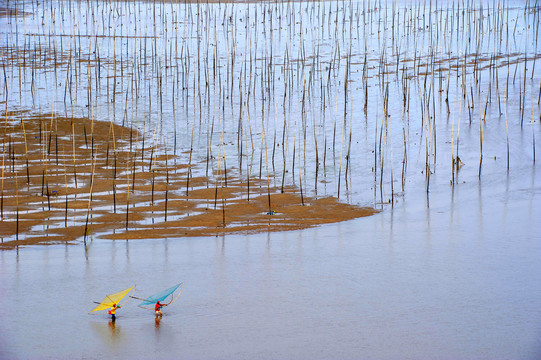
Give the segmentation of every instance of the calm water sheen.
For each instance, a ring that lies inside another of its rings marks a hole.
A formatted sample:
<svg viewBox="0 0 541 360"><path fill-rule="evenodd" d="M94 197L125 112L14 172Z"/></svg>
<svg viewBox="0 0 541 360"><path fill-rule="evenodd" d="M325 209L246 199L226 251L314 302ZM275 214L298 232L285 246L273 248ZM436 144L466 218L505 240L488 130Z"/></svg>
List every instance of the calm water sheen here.
<svg viewBox="0 0 541 360"><path fill-rule="evenodd" d="M276 2L221 4L73 1L18 2L32 16L0 17L0 57L6 64L0 85L1 110L29 110L31 115L47 113L129 123L147 135L158 134L179 162L187 163L189 149L194 148L194 164L204 163L210 153L210 173L219 167L222 153L243 179L264 172L268 152L272 182L301 185L309 195L341 195L341 201L382 208L375 216L303 231L244 236L134 241L93 240L88 246L39 246L0 252L0 359L147 358L228 359L541 359L541 195L539 95L541 76L538 41L539 15L521 1L510 0L508 10L493 17L493 1L483 1L483 10L460 11L458 2L436 9L427 1L377 2L386 6L378 11L372 2ZM184 282L183 293L157 324L152 311L140 309L133 300L120 309L113 327L106 314L87 314L104 295L137 284L137 296L144 297L180 282ZM462 166L455 187L450 187L458 133ZM432 173L427 196L427 162ZM533 162L534 138L537 142L537 163ZM384 108L385 89L389 90L389 105ZM5 119L18 125L18 114ZM351 146L350 166L343 163ZM479 172L481 140L484 161ZM508 139L511 165L506 167ZM380 206L394 196L394 205ZM383 127L384 111L390 116Z"/></svg>
<svg viewBox="0 0 541 360"><path fill-rule="evenodd" d="M457 191L431 195L431 207L408 201L368 218L302 231L219 238L176 239L149 241L94 241L86 252L82 246L33 247L0 253L0 358L219 358L229 359L280 358L408 358L423 359L492 358L533 359L541 357L541 217L539 175L532 172L498 181L489 186L465 185ZM120 310L115 326L110 325L106 314L88 315L94 300L100 300L105 293L137 284L137 295L144 296L175 284L180 280L184 282L184 289L178 301L165 310L164 318L157 324L151 311L139 309L133 300Z"/></svg>

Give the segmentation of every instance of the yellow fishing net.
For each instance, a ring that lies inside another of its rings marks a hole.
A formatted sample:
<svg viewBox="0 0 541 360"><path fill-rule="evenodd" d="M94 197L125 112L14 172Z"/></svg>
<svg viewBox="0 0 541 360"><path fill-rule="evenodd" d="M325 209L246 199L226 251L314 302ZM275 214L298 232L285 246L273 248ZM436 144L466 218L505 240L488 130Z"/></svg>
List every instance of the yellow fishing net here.
<svg viewBox="0 0 541 360"><path fill-rule="evenodd" d="M91 312L109 309L110 308L115 304L119 305L120 300L126 296L131 290L135 288L135 286L133 286L129 288L113 294L107 295L105 297L94 309L89 312Z"/></svg>

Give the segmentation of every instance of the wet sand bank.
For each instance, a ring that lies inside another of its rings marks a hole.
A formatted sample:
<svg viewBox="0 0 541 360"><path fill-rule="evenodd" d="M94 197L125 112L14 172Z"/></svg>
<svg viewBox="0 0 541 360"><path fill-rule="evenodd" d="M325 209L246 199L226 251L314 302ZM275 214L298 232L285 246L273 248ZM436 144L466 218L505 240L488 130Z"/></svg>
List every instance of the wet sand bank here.
<svg viewBox="0 0 541 360"><path fill-rule="evenodd" d="M332 197L317 198L305 196L296 186L274 187L264 179L256 177L242 177L237 169L220 169L221 164L208 175L196 169L202 164L188 164L180 156L166 155L165 149L136 129L108 122L79 118L59 117L51 114L32 116L22 113L6 113L1 116L5 124L2 134L1 216L0 235L3 239L0 248L7 249L22 245L68 243L93 237L112 239L132 239L220 235L232 233L250 233L301 229L328 223L332 223L374 214L376 210L343 203Z"/></svg>

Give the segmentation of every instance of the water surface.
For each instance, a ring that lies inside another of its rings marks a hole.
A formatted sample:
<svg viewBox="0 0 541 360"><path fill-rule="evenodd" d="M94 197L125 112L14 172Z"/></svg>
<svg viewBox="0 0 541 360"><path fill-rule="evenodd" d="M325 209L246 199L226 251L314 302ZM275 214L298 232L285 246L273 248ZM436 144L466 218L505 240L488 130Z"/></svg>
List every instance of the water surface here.
<svg viewBox="0 0 541 360"><path fill-rule="evenodd" d="M7 358L254 358L376 358L445 359L468 358L482 359L493 358L536 359L541 355L541 246L539 177L533 173L528 176L506 179L487 190L476 186L464 187L450 196L439 196L429 209L414 203L387 209L375 216L308 230L245 236L137 241L93 241L86 252L83 246L56 246L27 248L0 253L0 320L2 357ZM180 280L184 282L183 292L177 302L168 307L162 320L156 324L152 311L139 309L134 301L125 304L113 328L105 314L87 315L93 300L100 300L105 293L137 284L137 295L142 296L165 288Z"/></svg>
<svg viewBox="0 0 541 360"><path fill-rule="evenodd" d="M415 359L541 359L541 176L533 142L540 132L538 95L541 78L538 56L539 11L521 1L508 1L509 11L493 11L493 1L461 13L462 1L438 9L417 1L397 2L376 10L366 2L191 4L100 1L17 3L32 15L0 18L2 58L7 65L0 93L4 109L87 117L133 125L158 143L159 151L177 154L179 163L187 163L190 148L200 173L219 168L224 157L238 177L259 176L265 179L267 155L271 182L299 186L313 196L334 195L347 202L381 208L378 215L301 231L213 237L125 241L94 239L87 244L26 247L0 252L0 358L77 358L328 359L332 358ZM96 300L134 284L142 297L169 287L183 280L183 293L157 324L152 311L140 309L133 300L120 309L113 327L106 314L88 315ZM451 164L456 155L457 137L463 166L454 178ZM5 117L13 125L19 117ZM19 167L25 158L18 153Z"/></svg>

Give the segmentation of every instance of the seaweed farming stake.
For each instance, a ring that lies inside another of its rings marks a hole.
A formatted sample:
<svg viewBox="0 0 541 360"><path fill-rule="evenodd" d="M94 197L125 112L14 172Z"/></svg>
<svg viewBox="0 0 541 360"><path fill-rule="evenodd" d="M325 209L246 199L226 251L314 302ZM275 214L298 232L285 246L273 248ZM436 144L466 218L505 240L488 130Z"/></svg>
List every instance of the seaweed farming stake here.
<svg viewBox="0 0 541 360"><path fill-rule="evenodd" d="M532 117L531 121L532 125L532 150L533 160L533 164L535 164L536 159L536 155L535 136L535 132L534 127L535 121L534 117L533 100L533 83L530 91L531 105L530 103Z"/></svg>
<svg viewBox="0 0 541 360"><path fill-rule="evenodd" d="M4 218L3 214L4 194L4 180L5 160L5 140L3 137L3 141L2 162L1 188L0 203L0 218L2 219Z"/></svg>

